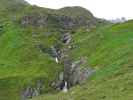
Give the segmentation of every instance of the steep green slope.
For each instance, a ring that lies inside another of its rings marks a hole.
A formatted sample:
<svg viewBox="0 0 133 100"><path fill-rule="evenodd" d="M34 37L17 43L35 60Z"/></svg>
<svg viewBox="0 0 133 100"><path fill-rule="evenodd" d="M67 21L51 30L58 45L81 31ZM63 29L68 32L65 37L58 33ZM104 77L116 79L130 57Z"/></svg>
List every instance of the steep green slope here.
<svg viewBox="0 0 133 100"><path fill-rule="evenodd" d="M20 100L23 90L28 87L33 87L35 86L37 81L39 80L43 80L44 81L43 86L46 87L42 89L42 93L53 92L54 92L52 88L50 87L51 81L52 81L56 79L58 74L62 69L63 68L62 64L57 64L52 56L50 55L51 51L50 52L51 47L57 45L62 46L60 39L61 35L65 32L72 31L69 29L67 29L67 27L72 28L73 26L77 28L88 25L89 24L93 25L97 23L92 24L93 23L87 23L85 22L90 20L97 19L92 16L92 15L84 19L83 23L81 24L78 22L81 21L77 18L82 16L81 15L79 16L76 15L74 18L70 18L72 17L68 15L62 15L62 12L55 10L33 6L29 5L29 4L22 0L0 0L0 55L0 100ZM81 10L85 13L90 15L91 13L81 8ZM74 23L79 23L78 25ZM63 9L67 9L69 8L65 8ZM70 25L72 22L72 26Z"/></svg>
<svg viewBox="0 0 133 100"><path fill-rule="evenodd" d="M15 14L14 17L15 15L16 17L16 12L20 12L19 13L23 10L22 9L29 5L28 3L23 0L0 0L0 18L4 18L2 17L6 18L6 17L10 18L11 16L9 15L13 14L11 15Z"/></svg>
<svg viewBox="0 0 133 100"><path fill-rule="evenodd" d="M20 100L23 89L29 86L34 86L38 80L42 80L44 81L43 86L46 88L42 90L44 92L53 91L49 86L50 82L56 78L59 71L62 70L62 65L58 64L56 64L54 60L49 54L50 51L44 52L39 48L40 45L44 47L49 49L51 46L58 44L59 34L60 33L56 31L52 31L53 28L50 26L46 29L41 28L32 26L27 26L25 27L21 25L20 21L23 16L28 13L30 15L32 12L36 12L43 13L38 10L44 11L44 15L47 12L40 8L36 7L34 7L39 9L35 10L31 8L33 7L29 5L24 6L26 5L21 6L20 0L16 0L17 2L16 6L12 6L11 3L15 5L15 1L13 2L4 1L0 2L1 5L3 2L3 5L7 2L3 9L4 10L0 9L0 15L1 13L0 20L0 71L0 100ZM14 8L12 7L16 7L14 12L10 12L11 8ZM50 30L51 29L51 32L46 32ZM5 8L5 7L9 8L9 10ZM35 19L38 20L38 17ZM21 9L17 8L21 7Z"/></svg>
<svg viewBox="0 0 133 100"><path fill-rule="evenodd" d="M9 22L5 24L2 33L1 31L0 44L0 52L1 50L0 57L0 89L1 87L0 94L0 100L10 100L19 100L20 98L21 93L24 87L28 86L29 85L34 85L34 82L40 79L42 79L46 82L44 83L47 88L44 90L47 91L49 90L49 82L55 78L59 70L60 71L62 69L61 65L57 65L53 59L48 53L45 53L41 52L37 45L42 44L45 46L45 44L47 44L46 47L54 45L57 41L56 35L52 34L52 36L48 36L44 34L43 37L41 35L33 36L32 31L29 29L25 29L14 23L10 22Z"/></svg>
<svg viewBox="0 0 133 100"><path fill-rule="evenodd" d="M34 87L39 79L44 81L43 86L42 93L47 95L42 96L36 99L43 100L43 99L50 100L67 100L70 98L76 100L88 100L88 98L94 100L106 99L107 100L123 100L131 100L132 89L131 85L133 81L132 78L132 58L132 48L133 28L133 21L129 21L125 23L112 25L108 24L104 25L102 21L94 17L90 12L85 9L81 7L66 7L58 10L48 9L30 5L22 0L0 0L0 100L20 100L22 92L25 88L29 86ZM57 45L62 47L61 39L62 35L67 32L72 33L73 37L73 43L74 48L70 53L71 57L76 61L81 57L87 57L88 63L82 67L90 66L95 67L96 71L95 75L91 79L91 81L82 86L77 86L70 90L70 93L66 94L58 93L60 94L51 94L55 92L50 86L53 80L58 77L59 72L63 69L63 65L55 63L54 59L51 55L51 47ZM98 20L102 24L98 25Z"/></svg>
<svg viewBox="0 0 133 100"><path fill-rule="evenodd" d="M86 84L72 88L68 93L50 94L46 94L46 95L35 98L32 100L85 100L132 100L133 96L133 89L132 85L133 81L132 76L133 78L133 61L132 63L133 57L133 44L132 46L133 38L133 22L132 20L127 22L113 25L110 25L102 26L92 31L88 32L83 29L81 29L74 34L73 35L74 41L74 45L76 45L76 48L72 50L71 54L74 59L77 59L82 56L86 56L88 59L88 65L94 67L96 70L96 72ZM86 64L84 67L87 66Z"/></svg>

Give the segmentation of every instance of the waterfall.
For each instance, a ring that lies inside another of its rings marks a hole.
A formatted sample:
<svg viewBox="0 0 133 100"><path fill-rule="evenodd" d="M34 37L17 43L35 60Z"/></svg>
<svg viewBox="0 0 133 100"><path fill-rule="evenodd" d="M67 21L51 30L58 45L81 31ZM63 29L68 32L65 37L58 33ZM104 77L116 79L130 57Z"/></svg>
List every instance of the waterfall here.
<svg viewBox="0 0 133 100"><path fill-rule="evenodd" d="M57 57L56 56L55 60L58 65L59 61Z"/></svg>
<svg viewBox="0 0 133 100"><path fill-rule="evenodd" d="M63 91L64 93L68 92L67 82L65 80L65 86L64 84Z"/></svg>

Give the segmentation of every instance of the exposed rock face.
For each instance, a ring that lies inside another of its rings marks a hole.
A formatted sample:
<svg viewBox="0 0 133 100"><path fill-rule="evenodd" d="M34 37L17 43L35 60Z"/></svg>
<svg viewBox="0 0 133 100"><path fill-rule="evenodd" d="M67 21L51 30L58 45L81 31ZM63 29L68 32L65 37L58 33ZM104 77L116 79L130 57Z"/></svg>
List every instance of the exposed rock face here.
<svg viewBox="0 0 133 100"><path fill-rule="evenodd" d="M71 46L72 38L71 34L69 33L65 33L65 35L64 33L62 37L62 41L65 45L65 48L63 48L61 54L60 59L61 57L61 61L64 65L64 69L63 72L60 73L59 76L58 80L52 84L53 87L58 90L64 90L65 87L65 90L66 90L72 87L73 86L77 85L78 84L84 83L95 71L92 69L88 67L83 69L81 69L82 64L85 64L86 62L86 57L81 57L81 59L77 61L73 61L70 57L68 53L71 49L72 48L68 48ZM55 52L56 56L57 55L59 54ZM55 51L57 50L52 50ZM66 85L67 82L67 86ZM67 89L66 88L67 87Z"/></svg>
<svg viewBox="0 0 133 100"><path fill-rule="evenodd" d="M69 80L70 82L69 77L71 74L71 63L72 61L70 59L66 58L64 60L64 82L65 80L68 84L68 88L70 87L70 83Z"/></svg>
<svg viewBox="0 0 133 100"><path fill-rule="evenodd" d="M42 27L47 25L48 17L46 16L32 15L28 15L24 16L21 20L21 24L27 26L27 25L31 25L35 26Z"/></svg>
<svg viewBox="0 0 133 100"><path fill-rule="evenodd" d="M85 26L89 27L96 24L96 20L94 19L87 19L83 17L72 18L72 17L65 16L61 16L59 17L58 18L59 23L62 27L63 26L64 29L68 29L77 28L81 26ZM93 22L93 23L92 24L92 22Z"/></svg>
<svg viewBox="0 0 133 100"><path fill-rule="evenodd" d="M95 18L88 19L83 17L76 17L74 18L66 16L60 15L55 15L51 14L45 15L41 15L37 14L39 15L25 15L21 20L21 25L28 26L26 25L30 25L38 27L45 27L50 26L50 24L56 25L55 24L59 25L57 27L63 28L64 29L68 29L77 28L81 26L91 27L92 26L96 25L96 21L97 22Z"/></svg>
<svg viewBox="0 0 133 100"><path fill-rule="evenodd" d="M21 99L23 100L27 100L33 97L38 96L41 94L41 91L43 87L43 82L40 80L39 79L34 87L30 86L29 86L24 89L23 90L21 95Z"/></svg>
<svg viewBox="0 0 133 100"><path fill-rule="evenodd" d="M84 83L84 82L96 71L92 69L88 67L88 68L81 69L81 64L85 64L84 63L83 59L82 59L79 61L74 62L74 63L69 59L65 59L64 62L64 71L59 74L59 78L58 79L54 84L53 87L54 85L55 89L62 90L64 88L65 84L66 81L67 83L67 87L68 89L75 85Z"/></svg>
<svg viewBox="0 0 133 100"><path fill-rule="evenodd" d="M58 47L52 46L51 48L53 56L54 57L55 57L59 58L60 54L60 49Z"/></svg>
<svg viewBox="0 0 133 100"><path fill-rule="evenodd" d="M52 46L51 49L52 56L55 60L57 64L58 63L61 62L61 58L62 54L60 53L62 53L59 47L57 46Z"/></svg>
<svg viewBox="0 0 133 100"><path fill-rule="evenodd" d="M49 9L42 10L40 11L40 8L36 7L34 8L39 9L40 12L39 12L33 10L33 11L26 14L21 18L20 17L20 21L21 25L26 26L30 25L32 26L45 28L47 27L51 27L51 26L55 28L55 27L59 29L68 30L77 29L77 28L85 26L85 27L89 28L96 25L97 23L97 19L87 10L83 8L79 7L74 7L66 8L68 7L61 9L57 10Z"/></svg>
<svg viewBox="0 0 133 100"><path fill-rule="evenodd" d="M22 96L22 100L27 100L27 98L32 98L33 90L31 87L27 87L27 88L23 90Z"/></svg>
<svg viewBox="0 0 133 100"><path fill-rule="evenodd" d="M71 42L72 38L70 34L71 33L65 33L62 38L62 42L65 44L69 44Z"/></svg>
<svg viewBox="0 0 133 100"><path fill-rule="evenodd" d="M90 68L82 69L80 68L82 63L83 64L84 64L82 60L82 59L79 61L77 61L68 65L64 66L65 67L67 68L63 68L68 70L65 70L64 76L66 76L66 78L64 77L65 80L67 80L69 88L70 87L71 87L77 84L83 83L82 82L87 80L89 77L90 76L94 73L93 72L95 71Z"/></svg>

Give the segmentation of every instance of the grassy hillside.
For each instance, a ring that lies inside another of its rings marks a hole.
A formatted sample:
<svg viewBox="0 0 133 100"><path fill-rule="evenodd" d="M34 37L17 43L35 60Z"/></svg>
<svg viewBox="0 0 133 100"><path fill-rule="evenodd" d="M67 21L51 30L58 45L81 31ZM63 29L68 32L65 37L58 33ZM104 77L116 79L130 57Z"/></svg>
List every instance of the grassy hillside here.
<svg viewBox="0 0 133 100"><path fill-rule="evenodd" d="M57 11L58 14L65 15L71 17L82 17L80 16L84 17L89 18L93 17L92 13L87 10L87 9L77 6L73 7L66 7L62 8Z"/></svg>
<svg viewBox="0 0 133 100"><path fill-rule="evenodd" d="M4 17L2 16L7 17L9 17L10 14L15 14L17 12L19 12L20 13L22 9L28 5L30 5L28 3L23 0L0 0L0 16L1 14L0 18ZM4 16L5 15L9 15L8 16ZM3 14L3 16L1 15ZM14 15L14 16L15 16L16 15Z"/></svg>
<svg viewBox="0 0 133 100"><path fill-rule="evenodd" d="M95 18L90 12L83 8L79 7L67 7L60 9L56 10L38 7L29 5L28 3L22 0L0 0L0 100L20 100L22 90L28 86L35 86L37 81L41 79L44 81L43 86L46 87L42 89L43 95L32 100L70 100L68 99L77 100L89 100L87 99L96 100L131 100L133 92L132 84L133 82L132 77L133 75L132 70L133 70L132 66L133 54L132 50L133 48L132 44L133 38L133 21L129 21L125 23L115 24L116 25L108 24L102 20ZM87 57L87 64L82 66L83 67L91 66L96 69L96 72L87 83L81 86L77 86L71 89L69 93L65 94L59 93L57 95L50 85L52 81L56 79L63 68L63 64L57 64L51 55L50 56L51 51L50 50L51 46L59 45L62 49L61 36L66 32L71 32L73 40L73 44L74 48L70 53L72 59L76 61L82 57ZM97 20L98 21L102 24L98 24Z"/></svg>
<svg viewBox="0 0 133 100"><path fill-rule="evenodd" d="M41 44L47 47L49 47L57 43L56 33L51 36L47 36L47 33L45 36L45 33L41 35L42 34L38 34L35 38L35 36L33 36L32 31L28 28L29 29L24 29L15 23L9 22L5 24L4 23L4 28L2 28L0 39L0 52L1 50L0 57L0 100L9 100L20 100L20 96L23 88L26 86L34 84L35 81L39 79L42 79L46 82L44 83L47 88L46 87L45 92L49 91L49 85L48 83L55 78L58 72L62 69L61 65L57 65L50 55L47 53L45 53L41 52L39 48L37 48L37 45Z"/></svg>
<svg viewBox="0 0 133 100"><path fill-rule="evenodd" d="M15 14L11 13L6 13L10 11L7 10L7 12L0 12L1 15L5 14L6 16L7 17L1 16L0 23L0 73L0 100L20 100L21 93L24 88L30 85L34 85L36 81L41 79L44 80L45 92L50 91L52 91L50 87L49 88L49 83L56 78L56 76L61 69L62 69L62 65L57 65L51 56L46 52L47 53L41 52L41 51L37 46L42 44L45 48L49 48L57 43L58 43L58 37L59 37L57 32L52 33L45 33L45 29L42 29L44 30L38 28L34 29L34 27L22 27L19 22L18 20L20 16L22 16L23 12L19 13L20 12L15 12ZM12 18L12 16L18 16L14 18L16 19L14 21ZM27 8L29 9L27 5Z"/></svg>
<svg viewBox="0 0 133 100"><path fill-rule="evenodd" d="M57 76L62 69L63 68L62 64L57 64L54 59L53 59L49 53L51 53L50 48L52 46L54 46L58 44L61 46L60 40L62 29L62 25L59 24L60 17L64 16L58 12L57 14L58 10L55 10L33 6L29 5L29 4L22 0L1 0L0 3L0 57L0 100L20 100L23 89L29 86L34 86L36 83L36 81L40 80L40 79L44 81L43 86L46 88L42 89L42 93L53 92L53 90L50 86L51 82L57 78ZM30 18L30 24L22 25L23 18L26 18L24 17ZM87 11L86 10L86 14L91 14ZM46 49L44 51L39 48ZM76 16L74 20L77 18ZM43 19L47 19L46 21ZM63 21L65 20L67 19L63 19ZM84 10L83 7L82 10ZM70 17L69 15L68 18Z"/></svg>
<svg viewBox="0 0 133 100"><path fill-rule="evenodd" d="M133 78L133 61L132 63L133 57L133 44L132 46L133 38L133 22L132 20L127 22L113 25L108 25L100 27L89 32L87 32L83 29L78 30L75 34L73 34L74 41L74 45L76 45L76 48L72 50L71 54L74 59L77 59L82 56L86 56L88 59L88 64L83 67L85 67L88 65L94 67L96 70L96 72L86 84L72 88L68 93L64 94L65 93L51 94L47 94L43 96L38 97L31 100L132 100L133 96L133 86L132 88L133 81L132 76Z"/></svg>

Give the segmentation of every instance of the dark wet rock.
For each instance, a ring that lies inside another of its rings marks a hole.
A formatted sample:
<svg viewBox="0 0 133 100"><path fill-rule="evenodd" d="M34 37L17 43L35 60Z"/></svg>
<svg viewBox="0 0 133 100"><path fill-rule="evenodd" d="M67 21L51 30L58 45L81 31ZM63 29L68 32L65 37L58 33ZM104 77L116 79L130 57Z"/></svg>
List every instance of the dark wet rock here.
<svg viewBox="0 0 133 100"><path fill-rule="evenodd" d="M83 57L79 60L74 62L69 58L67 57L63 59L64 69L64 71L59 74L59 78L55 81L54 85L55 89L60 90L62 90L64 87L66 81L67 83L67 87L68 89L72 87L73 86L84 83L95 71L94 69L93 71L93 69L89 67L82 69L81 68L82 64L85 64L86 63L86 59L87 58Z"/></svg>
<svg viewBox="0 0 133 100"><path fill-rule="evenodd" d="M23 90L22 93L22 100L27 100L28 98L32 98L33 92L34 91L32 87L29 86Z"/></svg>
<svg viewBox="0 0 133 100"><path fill-rule="evenodd" d="M71 42L72 38L70 33L65 33L62 38L62 42L66 44L69 44Z"/></svg>
<svg viewBox="0 0 133 100"><path fill-rule="evenodd" d="M23 90L22 96L22 100L26 100L36 96L39 96L40 94L40 90L36 89L38 88L30 87L31 86L27 87L27 88Z"/></svg>
<svg viewBox="0 0 133 100"><path fill-rule="evenodd" d="M68 29L77 28L81 26L85 26L89 27L93 25L94 24L95 26L96 22L95 18L93 18L93 17L89 19L88 18L80 17L82 16L76 17L65 16L61 15L63 16L58 16L57 19L59 23L64 29Z"/></svg>
<svg viewBox="0 0 133 100"><path fill-rule="evenodd" d="M40 90L39 90L35 88L32 90L34 91L32 95L32 97L39 96L40 94Z"/></svg>
<svg viewBox="0 0 133 100"><path fill-rule="evenodd" d="M66 29L67 29L71 28L75 26L75 20L69 17L65 16L61 16L57 17L57 18L59 22L59 24L60 24Z"/></svg>
<svg viewBox="0 0 133 100"><path fill-rule="evenodd" d="M48 54L53 58L54 58L56 62L59 62L61 60L61 56L62 56L60 48L57 46L52 46L49 48L50 47L46 47L42 44L38 43L36 46L36 49L37 47L40 51L40 52Z"/></svg>
<svg viewBox="0 0 133 100"><path fill-rule="evenodd" d="M57 63L61 61L62 53L61 49L57 46L53 46L52 45L51 50L52 55L51 55L55 60Z"/></svg>
<svg viewBox="0 0 133 100"><path fill-rule="evenodd" d="M68 82L69 78L69 77L71 73L71 60L69 59L66 58L68 57L61 59L63 60L62 63L64 64L64 68L63 72L59 73L58 78L57 80L52 83L52 86L57 90L62 90L64 86L66 79Z"/></svg>
<svg viewBox="0 0 133 100"><path fill-rule="evenodd" d="M23 100L27 100L33 97L38 96L41 94L41 90L44 88L43 83L43 81L42 80L38 80L35 85L36 86L28 86L22 90L21 99Z"/></svg>
<svg viewBox="0 0 133 100"><path fill-rule="evenodd" d="M64 78L63 80L57 79L57 80L52 82L51 85L51 87L55 88L54 89L59 91L63 89L64 85Z"/></svg>

